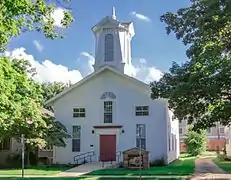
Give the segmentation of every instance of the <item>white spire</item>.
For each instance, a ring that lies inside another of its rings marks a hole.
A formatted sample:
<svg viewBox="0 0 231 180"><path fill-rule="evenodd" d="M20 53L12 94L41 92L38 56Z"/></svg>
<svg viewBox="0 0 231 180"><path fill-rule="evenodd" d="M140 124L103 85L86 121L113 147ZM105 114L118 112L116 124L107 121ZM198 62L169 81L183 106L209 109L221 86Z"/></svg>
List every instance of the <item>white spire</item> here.
<svg viewBox="0 0 231 180"><path fill-rule="evenodd" d="M115 8L113 5L112 10L112 19L116 19Z"/></svg>

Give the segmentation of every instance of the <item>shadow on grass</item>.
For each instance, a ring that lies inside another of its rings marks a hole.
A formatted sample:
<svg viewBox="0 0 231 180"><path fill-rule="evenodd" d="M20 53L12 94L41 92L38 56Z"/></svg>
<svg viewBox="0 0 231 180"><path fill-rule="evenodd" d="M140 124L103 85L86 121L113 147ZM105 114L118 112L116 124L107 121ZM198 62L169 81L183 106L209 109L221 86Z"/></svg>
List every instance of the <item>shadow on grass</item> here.
<svg viewBox="0 0 231 180"><path fill-rule="evenodd" d="M87 174L88 175L93 175L97 176L110 175L116 176L123 175L129 176L146 175L182 175L190 175L194 173L195 163L195 157L183 157L185 158L181 158L175 161L169 165L168 166L152 167L150 169L146 170L135 170L122 168L110 169L105 169L93 171Z"/></svg>

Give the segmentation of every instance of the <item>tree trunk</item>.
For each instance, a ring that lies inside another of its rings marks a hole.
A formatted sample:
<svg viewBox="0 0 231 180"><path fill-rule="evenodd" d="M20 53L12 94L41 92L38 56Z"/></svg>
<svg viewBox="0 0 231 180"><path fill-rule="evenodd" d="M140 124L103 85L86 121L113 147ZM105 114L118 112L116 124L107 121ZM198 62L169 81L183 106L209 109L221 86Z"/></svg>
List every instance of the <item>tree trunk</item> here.
<svg viewBox="0 0 231 180"><path fill-rule="evenodd" d="M27 167L30 167L30 149L27 144L26 149L26 153L27 157L26 155L27 161Z"/></svg>
<svg viewBox="0 0 231 180"><path fill-rule="evenodd" d="M220 132L219 128L219 124L218 121L216 126L217 130L218 141L219 143L220 137ZM217 154L220 155L220 147L218 143L217 148Z"/></svg>

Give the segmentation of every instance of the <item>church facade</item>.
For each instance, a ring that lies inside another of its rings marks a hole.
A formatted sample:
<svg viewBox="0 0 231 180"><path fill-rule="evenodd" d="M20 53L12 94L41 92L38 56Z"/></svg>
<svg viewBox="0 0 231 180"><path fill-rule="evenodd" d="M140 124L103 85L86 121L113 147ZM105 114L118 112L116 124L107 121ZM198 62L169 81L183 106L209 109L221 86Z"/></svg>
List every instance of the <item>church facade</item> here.
<svg viewBox="0 0 231 180"><path fill-rule="evenodd" d="M67 145L65 148L57 147L54 150L54 163L75 163L75 156L90 152L94 152L93 161L117 161L117 153L136 147L149 151L149 160L152 161L164 158L168 164L179 157L179 137L178 120L174 120L172 112L168 108L168 101L164 99L151 100L150 96L151 92L149 85L125 74L125 68L131 65L131 39L135 35L133 22L123 22L116 20L114 8L112 15L104 18L97 24L92 29L95 36L95 57L94 72L61 93L46 102L47 105L53 106L56 119L65 125L72 137L66 141Z"/></svg>

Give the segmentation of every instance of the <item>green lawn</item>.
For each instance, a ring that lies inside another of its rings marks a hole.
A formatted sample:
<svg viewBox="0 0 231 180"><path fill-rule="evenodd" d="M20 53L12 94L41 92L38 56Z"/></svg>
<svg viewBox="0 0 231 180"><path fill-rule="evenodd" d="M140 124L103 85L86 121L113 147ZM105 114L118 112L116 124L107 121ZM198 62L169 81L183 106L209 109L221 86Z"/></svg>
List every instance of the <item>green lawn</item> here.
<svg viewBox="0 0 231 180"><path fill-rule="evenodd" d="M85 178L57 178L59 177L55 178L57 177L52 178L48 178L44 177L45 178L23 178L26 180L119 180L119 179L121 180L121 178L111 178L101 177ZM137 180L137 176L136 178L128 177L129 178L125 177L127 178L123 178L123 180ZM7 180L21 180L21 178L7 178ZM158 180L158 178L145 178L145 180ZM177 180L172 178L165 179L167 178L161 178L161 180ZM6 178L0 178L0 180L6 180Z"/></svg>
<svg viewBox="0 0 231 180"><path fill-rule="evenodd" d="M217 165L222 169L227 172L231 173L231 161L227 161L222 159L223 158L217 157L213 159L213 162Z"/></svg>
<svg viewBox="0 0 231 180"><path fill-rule="evenodd" d="M70 168L71 167L60 165L56 165L52 166L48 166L36 167L25 169L25 175L54 175L64 171ZM5 170L0 170L0 175L21 175L21 169L3 169Z"/></svg>
<svg viewBox="0 0 231 180"><path fill-rule="evenodd" d="M107 169L97 170L89 173L86 175L123 175L132 176L141 174L142 175L190 175L194 173L195 161L196 158L194 157L188 157L185 155L186 156L182 157L174 162L168 166L156 167L151 167L150 169L146 170L140 170L142 171L137 170L133 170L121 168L111 169Z"/></svg>

